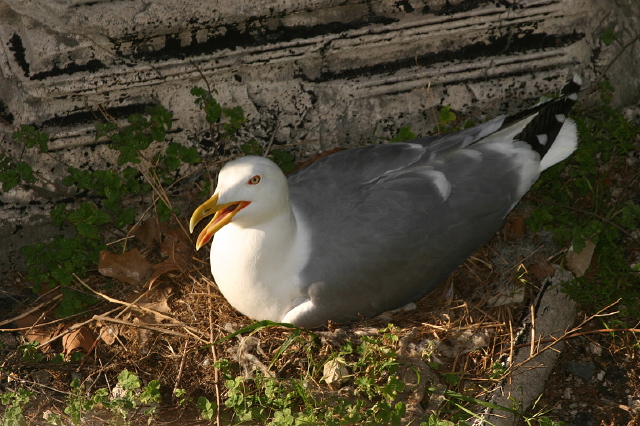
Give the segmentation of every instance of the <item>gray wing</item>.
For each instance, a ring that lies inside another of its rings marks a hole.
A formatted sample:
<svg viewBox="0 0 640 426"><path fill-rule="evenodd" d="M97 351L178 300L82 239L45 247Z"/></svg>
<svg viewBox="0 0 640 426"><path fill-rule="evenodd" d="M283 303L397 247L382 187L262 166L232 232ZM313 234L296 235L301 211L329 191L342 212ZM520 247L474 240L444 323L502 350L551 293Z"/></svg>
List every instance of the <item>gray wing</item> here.
<svg viewBox="0 0 640 426"><path fill-rule="evenodd" d="M500 128L502 117L475 128L454 134L402 143L370 146L340 152L324 158L289 177L292 204L305 223L311 227L313 244L311 260L302 273L304 282L309 284L308 293L317 309L301 320L301 325L310 327L324 324L328 318L338 322L357 319L358 315L372 316L412 301L432 290L457 266L499 229L505 216L522 195L519 160L485 144L473 143Z"/></svg>

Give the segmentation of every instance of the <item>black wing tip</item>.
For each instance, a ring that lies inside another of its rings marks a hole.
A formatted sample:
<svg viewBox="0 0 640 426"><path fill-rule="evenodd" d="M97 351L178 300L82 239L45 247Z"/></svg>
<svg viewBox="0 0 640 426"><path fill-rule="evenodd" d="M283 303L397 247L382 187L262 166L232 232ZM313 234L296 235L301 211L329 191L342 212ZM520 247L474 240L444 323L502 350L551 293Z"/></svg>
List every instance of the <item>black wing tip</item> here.
<svg viewBox="0 0 640 426"><path fill-rule="evenodd" d="M572 79L567 82L560 91L561 96L539 105L536 109L538 113L515 138L527 142L535 151L539 153L541 158L548 152L563 126L569 113L575 104L582 85L582 79L580 75L574 74Z"/></svg>
<svg viewBox="0 0 640 426"><path fill-rule="evenodd" d="M582 77L578 74L574 74L571 80L566 83L561 90L561 93L566 96L570 96L574 94L577 95L581 89L582 83Z"/></svg>

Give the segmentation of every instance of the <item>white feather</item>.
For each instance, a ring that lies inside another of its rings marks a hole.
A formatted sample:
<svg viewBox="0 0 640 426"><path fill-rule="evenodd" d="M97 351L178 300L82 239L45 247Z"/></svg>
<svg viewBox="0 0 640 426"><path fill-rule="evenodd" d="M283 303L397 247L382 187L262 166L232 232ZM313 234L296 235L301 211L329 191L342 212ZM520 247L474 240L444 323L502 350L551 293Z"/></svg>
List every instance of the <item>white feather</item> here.
<svg viewBox="0 0 640 426"><path fill-rule="evenodd" d="M577 128L575 122L570 119L566 119L561 129L549 150L545 155L540 164L540 171L542 171L565 159L577 149Z"/></svg>

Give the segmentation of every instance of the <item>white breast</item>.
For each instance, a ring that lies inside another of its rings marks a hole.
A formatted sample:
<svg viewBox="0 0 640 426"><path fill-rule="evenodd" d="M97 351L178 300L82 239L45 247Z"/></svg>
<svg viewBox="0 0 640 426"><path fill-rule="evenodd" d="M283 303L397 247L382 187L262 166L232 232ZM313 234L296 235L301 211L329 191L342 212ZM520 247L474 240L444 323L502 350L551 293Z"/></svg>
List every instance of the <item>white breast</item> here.
<svg viewBox="0 0 640 426"><path fill-rule="evenodd" d="M253 228L244 228L232 222L223 228L215 235L211 250L211 270L219 289L232 306L245 315L257 320L281 321L289 310L305 296L299 277L300 272L308 260L310 247L304 231L299 230L292 213L289 217L280 216L269 222Z"/></svg>

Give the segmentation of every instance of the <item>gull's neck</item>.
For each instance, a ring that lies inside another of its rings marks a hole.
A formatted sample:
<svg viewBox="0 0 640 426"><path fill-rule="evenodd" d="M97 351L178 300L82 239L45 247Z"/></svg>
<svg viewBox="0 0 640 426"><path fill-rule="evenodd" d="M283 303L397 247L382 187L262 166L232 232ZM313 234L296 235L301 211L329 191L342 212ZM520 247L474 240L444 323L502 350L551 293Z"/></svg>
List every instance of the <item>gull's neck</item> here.
<svg viewBox="0 0 640 426"><path fill-rule="evenodd" d="M211 268L216 283L227 300L240 312L257 320L265 320L280 321L291 308L294 301L301 296L300 282L298 278L300 270L305 263L308 251L307 244L293 211L288 205L281 214L276 215L269 221L250 227L244 227L232 222L221 229L214 237L211 250Z"/></svg>

